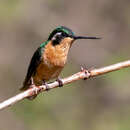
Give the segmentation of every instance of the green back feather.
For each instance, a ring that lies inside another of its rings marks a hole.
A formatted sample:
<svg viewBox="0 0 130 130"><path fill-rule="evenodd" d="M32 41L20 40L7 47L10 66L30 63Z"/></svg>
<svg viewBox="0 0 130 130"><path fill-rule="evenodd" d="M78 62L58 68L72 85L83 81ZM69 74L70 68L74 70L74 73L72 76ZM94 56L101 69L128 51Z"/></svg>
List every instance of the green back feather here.
<svg viewBox="0 0 130 130"><path fill-rule="evenodd" d="M40 48L45 48L45 45L47 45L49 41L47 41L43 42L40 46Z"/></svg>
<svg viewBox="0 0 130 130"><path fill-rule="evenodd" d="M28 88L30 84L30 80L32 76L36 73L36 70L39 64L41 63L42 55L44 53L44 49L47 44L49 41L45 41L47 42L43 42L40 46L34 53L28 68L27 74L24 81L23 86L21 89L21 90L25 90L28 89Z"/></svg>

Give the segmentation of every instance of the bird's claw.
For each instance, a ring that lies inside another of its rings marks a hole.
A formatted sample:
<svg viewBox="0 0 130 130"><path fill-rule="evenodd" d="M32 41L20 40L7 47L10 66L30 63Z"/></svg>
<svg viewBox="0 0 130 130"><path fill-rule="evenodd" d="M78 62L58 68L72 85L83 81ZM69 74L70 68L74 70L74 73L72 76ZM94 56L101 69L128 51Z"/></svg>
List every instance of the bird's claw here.
<svg viewBox="0 0 130 130"><path fill-rule="evenodd" d="M35 85L31 85L31 86L34 90L34 95L37 95L38 93L38 89Z"/></svg>
<svg viewBox="0 0 130 130"><path fill-rule="evenodd" d="M61 78L58 77L56 81L59 83L59 87L62 87L63 86L63 82Z"/></svg>
<svg viewBox="0 0 130 130"><path fill-rule="evenodd" d="M30 89L34 89L33 94L32 92L32 96L26 97L30 100L32 100L37 97L38 93L39 92L37 87L33 84L31 86L30 84Z"/></svg>
<svg viewBox="0 0 130 130"><path fill-rule="evenodd" d="M44 84L46 88L44 89L47 91L51 90L50 89L49 85L45 82L43 82L43 86Z"/></svg>
<svg viewBox="0 0 130 130"><path fill-rule="evenodd" d="M31 88L35 89L34 90L34 95L37 95L38 94L38 90L34 83L33 77L31 77L30 84L31 84L30 87Z"/></svg>

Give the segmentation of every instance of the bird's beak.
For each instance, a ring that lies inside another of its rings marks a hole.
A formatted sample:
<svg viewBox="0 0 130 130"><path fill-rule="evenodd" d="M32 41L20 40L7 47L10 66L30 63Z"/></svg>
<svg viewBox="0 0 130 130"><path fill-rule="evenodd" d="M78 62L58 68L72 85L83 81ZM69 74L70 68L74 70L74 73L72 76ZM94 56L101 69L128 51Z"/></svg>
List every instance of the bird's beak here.
<svg viewBox="0 0 130 130"><path fill-rule="evenodd" d="M99 37L92 37L80 36L73 36L74 41L75 40L82 39L102 39Z"/></svg>

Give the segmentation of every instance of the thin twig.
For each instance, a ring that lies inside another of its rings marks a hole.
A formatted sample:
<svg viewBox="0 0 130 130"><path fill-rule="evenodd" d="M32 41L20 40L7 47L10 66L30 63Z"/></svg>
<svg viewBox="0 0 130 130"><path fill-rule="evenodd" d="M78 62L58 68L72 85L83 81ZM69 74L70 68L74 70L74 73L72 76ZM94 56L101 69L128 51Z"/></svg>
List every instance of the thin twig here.
<svg viewBox="0 0 130 130"><path fill-rule="evenodd" d="M126 61L115 64L101 68L97 69L94 69L89 71L85 69L82 68L81 71L66 78L62 79L63 83L63 85L68 84L81 79L86 79L96 76L104 74L110 72L118 70L124 68L130 67L130 60ZM38 94L41 92L46 91L46 86L44 85L40 86L35 87L37 86L33 87L35 86L33 86L29 89L11 98L6 100L1 103L0 104L0 110L1 110L18 102L19 101L23 100L25 98L32 96L38 92ZM58 86L59 85L57 81L54 82L49 84L48 85L50 89L57 88Z"/></svg>

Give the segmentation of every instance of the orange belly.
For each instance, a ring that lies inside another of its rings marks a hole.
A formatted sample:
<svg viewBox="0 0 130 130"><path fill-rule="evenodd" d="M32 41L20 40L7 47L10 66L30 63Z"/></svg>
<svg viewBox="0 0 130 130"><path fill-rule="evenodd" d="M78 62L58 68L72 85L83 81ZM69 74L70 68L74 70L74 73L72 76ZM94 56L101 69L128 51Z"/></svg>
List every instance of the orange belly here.
<svg viewBox="0 0 130 130"><path fill-rule="evenodd" d="M43 63L41 63L38 67L36 73L33 78L34 79L34 83L37 85L42 85L44 79L44 81L47 81L58 77L61 72L63 68L63 67L56 66L52 66L50 67Z"/></svg>

